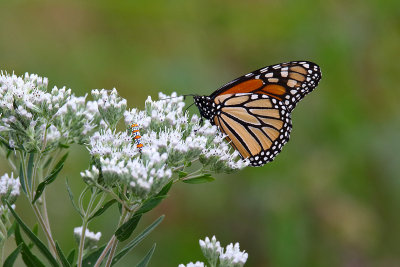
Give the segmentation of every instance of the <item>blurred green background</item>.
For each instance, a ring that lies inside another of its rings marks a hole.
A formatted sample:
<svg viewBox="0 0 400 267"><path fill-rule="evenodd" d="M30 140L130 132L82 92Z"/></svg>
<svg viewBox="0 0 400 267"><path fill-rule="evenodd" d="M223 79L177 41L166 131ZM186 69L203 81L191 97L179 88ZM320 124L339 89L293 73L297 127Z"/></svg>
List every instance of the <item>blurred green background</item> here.
<svg viewBox="0 0 400 267"><path fill-rule="evenodd" d="M209 94L226 82L260 67L290 60L312 60L321 66L323 77L319 87L302 101L294 111L291 140L274 162L260 168L248 168L231 175L217 175L216 182L199 185L179 184L173 187L169 198L143 219L139 227L143 227L162 214L166 214L165 220L120 266L130 266L138 262L155 241L157 248L150 266L171 266L203 259L197 239L215 235L224 245L237 240L249 254L248 266L400 266L400 140L399 81L400 67L400 2L396 0L319 1L315 0L295 1L286 0L274 1L251 0L199 1L28 1L0 1L0 69L21 75L26 71L48 77L52 86L67 86L80 96L95 88L117 88L120 95L127 99L129 107L143 107L148 94L155 98L158 91L170 92ZM79 173L88 166L88 154L85 149L73 147L62 176L48 188L49 208L54 235L66 252L74 246L73 228L80 225L80 219L71 207L64 184L68 176L76 195L83 186ZM115 211L108 211L103 221L97 220L88 227L94 231L102 231L104 243L115 228ZM25 199L20 198L16 208L27 221L31 215ZM9 171L6 164L1 162L1 172ZM15 244L10 243L6 249L9 253Z"/></svg>

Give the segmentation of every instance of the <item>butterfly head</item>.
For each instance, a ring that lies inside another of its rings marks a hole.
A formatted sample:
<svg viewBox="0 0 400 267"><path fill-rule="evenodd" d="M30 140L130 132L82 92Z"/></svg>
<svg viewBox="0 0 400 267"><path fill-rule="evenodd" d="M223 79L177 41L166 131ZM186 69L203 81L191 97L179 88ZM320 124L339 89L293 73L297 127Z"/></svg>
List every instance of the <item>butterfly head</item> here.
<svg viewBox="0 0 400 267"><path fill-rule="evenodd" d="M215 114L215 104L212 98L211 98L207 96L202 96L196 95L194 96L193 96L195 104L198 108L202 117L209 120L213 118Z"/></svg>

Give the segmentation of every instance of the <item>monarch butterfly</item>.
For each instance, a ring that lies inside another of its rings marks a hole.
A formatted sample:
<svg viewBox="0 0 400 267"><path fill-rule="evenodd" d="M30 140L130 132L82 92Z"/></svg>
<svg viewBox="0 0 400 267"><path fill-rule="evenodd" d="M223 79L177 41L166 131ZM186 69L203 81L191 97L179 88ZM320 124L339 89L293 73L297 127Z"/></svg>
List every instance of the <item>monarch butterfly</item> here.
<svg viewBox="0 0 400 267"><path fill-rule="evenodd" d="M142 148L143 148L143 144L141 142L141 138L139 130L139 125L135 123L133 125L132 123L130 127L131 129L133 138L139 152L141 152Z"/></svg>
<svg viewBox="0 0 400 267"><path fill-rule="evenodd" d="M221 132L227 135L226 139L240 154L242 158L249 159L251 166L261 166L273 160L281 150L283 145L288 142L292 127L291 118L291 112L300 100L317 86L321 78L320 68L317 64L306 61L294 61L265 67L242 76L224 85L209 96L194 95L194 102L198 108L202 117L209 120L214 125L218 126Z"/></svg>

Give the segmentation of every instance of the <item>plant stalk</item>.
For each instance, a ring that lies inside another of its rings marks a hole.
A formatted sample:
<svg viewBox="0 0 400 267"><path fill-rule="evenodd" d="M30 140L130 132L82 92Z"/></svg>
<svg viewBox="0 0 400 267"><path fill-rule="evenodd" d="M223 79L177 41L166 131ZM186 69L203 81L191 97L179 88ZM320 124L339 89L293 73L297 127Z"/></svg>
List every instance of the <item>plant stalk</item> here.
<svg viewBox="0 0 400 267"><path fill-rule="evenodd" d="M91 196L86 212L84 212L84 216L82 225L82 229L79 246L78 258L77 263L78 267L82 267L82 263L84 247L86 232L87 227L89 222L89 218L91 213L91 209L96 197L97 190L93 190Z"/></svg>

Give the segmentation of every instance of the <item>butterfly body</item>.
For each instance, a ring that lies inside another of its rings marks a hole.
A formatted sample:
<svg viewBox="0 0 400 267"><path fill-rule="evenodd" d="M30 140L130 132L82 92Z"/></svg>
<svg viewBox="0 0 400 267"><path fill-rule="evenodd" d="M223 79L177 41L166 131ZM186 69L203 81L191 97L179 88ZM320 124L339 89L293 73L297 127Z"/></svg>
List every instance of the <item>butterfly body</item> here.
<svg viewBox="0 0 400 267"><path fill-rule="evenodd" d="M261 166L273 160L289 139L292 126L290 113L299 101L316 87L321 77L320 68L314 63L305 61L284 63L270 66L254 71L226 84L209 96L194 96L194 101L199 110L202 117L209 120L212 124L217 125L222 132L227 135L227 139L243 158L249 159L251 166Z"/></svg>

